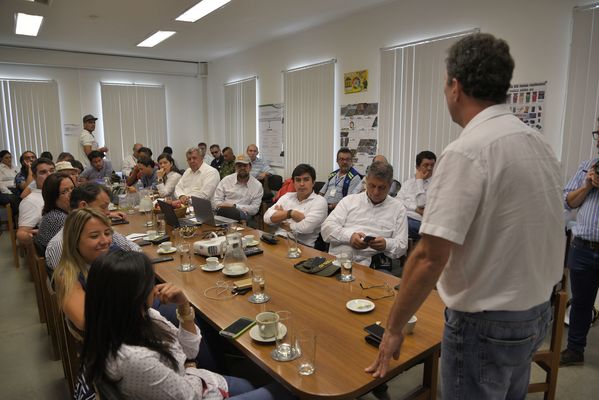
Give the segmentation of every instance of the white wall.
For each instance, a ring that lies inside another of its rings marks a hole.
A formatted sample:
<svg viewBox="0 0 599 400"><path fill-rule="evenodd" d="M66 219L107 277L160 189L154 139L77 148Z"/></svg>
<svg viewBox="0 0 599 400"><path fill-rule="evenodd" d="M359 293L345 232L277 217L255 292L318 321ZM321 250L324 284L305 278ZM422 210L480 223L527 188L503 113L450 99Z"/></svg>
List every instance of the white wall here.
<svg viewBox="0 0 599 400"><path fill-rule="evenodd" d="M96 130L99 141L103 144L103 130L101 107L100 82L109 82L164 85L166 94L168 144L174 149L177 162L180 167L186 166L184 150L202 140L206 131L205 105L205 78L197 77L197 63L190 66L161 61L156 63L160 68L153 69L153 60L135 58L94 55L93 56L66 52L52 52L52 58L46 57L48 52L41 50L27 50L4 48L0 48L0 78L25 79L41 79L56 80L58 84L62 124L82 124L82 116L89 113L99 117ZM77 158L78 150L78 136L65 136L63 131L64 150L73 153ZM160 153L162 149L152 149L156 156ZM111 69L94 69L94 65L99 67ZM135 71L157 71L148 73Z"/></svg>
<svg viewBox="0 0 599 400"><path fill-rule="evenodd" d="M379 101L380 58L379 49L431 37L477 28L503 38L509 43L516 65L512 83L548 81L544 133L558 156L561 152L563 112L571 27L572 7L589 2L580 0L529 0L525 1L507 0L397 0L319 27L267 43L243 52L211 62L208 66L208 126L211 140L217 142L224 131L224 83L254 75L258 76L259 104L283 102L281 71L292 67L337 58L337 89L338 105L351 103ZM343 90L343 72L369 69L369 87L366 93L344 95Z"/></svg>

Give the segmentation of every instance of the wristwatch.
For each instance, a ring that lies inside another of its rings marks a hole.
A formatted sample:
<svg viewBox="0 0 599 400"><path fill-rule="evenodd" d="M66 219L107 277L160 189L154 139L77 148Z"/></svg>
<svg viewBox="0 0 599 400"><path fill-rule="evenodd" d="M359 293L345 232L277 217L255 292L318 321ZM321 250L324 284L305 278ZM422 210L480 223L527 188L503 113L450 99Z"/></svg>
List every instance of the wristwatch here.
<svg viewBox="0 0 599 400"><path fill-rule="evenodd" d="M189 311L187 314L181 315L179 311L179 310L178 306L176 310L176 315L177 319L181 322L186 322L193 321L195 318L195 312L193 308L194 307L189 306Z"/></svg>
<svg viewBox="0 0 599 400"><path fill-rule="evenodd" d="M287 214L287 218L289 219L292 218L292 211L294 210L289 209L291 210L288 210Z"/></svg>

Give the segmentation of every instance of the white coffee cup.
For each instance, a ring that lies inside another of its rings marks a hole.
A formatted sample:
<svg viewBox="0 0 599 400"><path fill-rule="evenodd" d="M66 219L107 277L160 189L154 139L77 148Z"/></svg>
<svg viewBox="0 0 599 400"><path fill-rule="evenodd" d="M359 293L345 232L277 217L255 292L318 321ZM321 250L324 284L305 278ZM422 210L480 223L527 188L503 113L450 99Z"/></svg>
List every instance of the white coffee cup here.
<svg viewBox="0 0 599 400"><path fill-rule="evenodd" d="M149 239L150 240L152 240L156 238L157 236L157 231L155 230L147 230L146 235Z"/></svg>
<svg viewBox="0 0 599 400"><path fill-rule="evenodd" d="M171 250L172 246L172 242L171 241L167 241L159 244L159 249L163 251L167 251Z"/></svg>
<svg viewBox="0 0 599 400"><path fill-rule="evenodd" d="M209 257L207 258L206 259L206 263L207 267L214 268L216 268L219 264L219 259L216 257Z"/></svg>
<svg viewBox="0 0 599 400"><path fill-rule="evenodd" d="M408 335L413 334L417 321L417 317L414 315L413 315L405 326L403 332Z"/></svg>
<svg viewBox="0 0 599 400"><path fill-rule="evenodd" d="M256 240L254 235L251 234L243 236L243 240L247 243L252 243Z"/></svg>
<svg viewBox="0 0 599 400"><path fill-rule="evenodd" d="M279 317L277 313L273 312L261 312L256 316L256 320L260 336L265 339L276 337L275 336L277 332L276 325L279 321Z"/></svg>

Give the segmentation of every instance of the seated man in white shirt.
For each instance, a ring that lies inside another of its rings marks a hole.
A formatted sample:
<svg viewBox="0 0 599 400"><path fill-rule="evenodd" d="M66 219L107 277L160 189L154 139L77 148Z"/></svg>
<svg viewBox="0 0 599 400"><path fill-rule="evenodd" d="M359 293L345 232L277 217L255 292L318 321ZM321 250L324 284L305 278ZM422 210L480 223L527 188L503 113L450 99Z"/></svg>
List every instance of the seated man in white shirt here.
<svg viewBox="0 0 599 400"><path fill-rule="evenodd" d="M341 199L349 194L354 193L356 189L360 184L362 178L358 171L353 168L353 156L351 150L345 147L341 147L337 153L337 163L339 168L329 174L328 179L319 192L320 195L324 196L328 204L329 211L333 210Z"/></svg>
<svg viewBox="0 0 599 400"><path fill-rule="evenodd" d="M269 176L274 174L274 171L271 167L267 160L262 159L257 157L259 153L258 147L254 144L251 144L247 147L246 152L251 161L252 165L251 175L258 180L262 182Z"/></svg>
<svg viewBox="0 0 599 400"><path fill-rule="evenodd" d="M204 157L204 162L210 165L213 159L213 158L208 150L207 145L205 142L200 142L199 144L198 142L198 147L202 153Z"/></svg>
<svg viewBox="0 0 599 400"><path fill-rule="evenodd" d="M144 146L137 142L133 147L133 152L127 156L124 160L122 164L122 173L123 177L128 177L132 171L135 167L139 158L139 150Z"/></svg>
<svg viewBox="0 0 599 400"><path fill-rule="evenodd" d="M45 158L40 158L33 162L31 168L36 188L32 188L30 194L21 201L19 208L19 218L18 223L17 238L21 244L25 245L32 241L34 235L37 231L37 226L41 220L44 201L42 196L41 189L46 178L51 174L55 172L55 166L53 162Z"/></svg>
<svg viewBox="0 0 599 400"><path fill-rule="evenodd" d="M400 189L400 186L396 180L393 180L391 187L389 191L389 196L396 197ZM366 190L366 177L365 175L360 184L360 185L356 186L355 190L352 194L360 193ZM381 161L388 163L388 160L382 155L377 155L373 158L372 162ZM365 173L367 173L370 166L368 166Z"/></svg>
<svg viewBox="0 0 599 400"><path fill-rule="evenodd" d="M258 213L261 204L263 193L263 189L262 185L257 179L250 175L252 169L252 165L250 159L247 155L238 155L235 160L235 173L224 177L217 186L212 203L215 209L231 207L239 209L240 217L245 220L248 220Z"/></svg>
<svg viewBox="0 0 599 400"><path fill-rule="evenodd" d="M299 164L292 173L292 178L295 186L296 192L289 192L284 195L271 207L266 212L264 216L264 222L270 225L279 225L276 234L286 236L289 230L294 234L298 241L308 246L314 247L315 242L320 232L320 227L327 215L327 204L324 198L314 193L313 188L316 177L315 171L313 167L307 164Z"/></svg>
<svg viewBox="0 0 599 400"><path fill-rule="evenodd" d="M213 195L220 180L219 171L203 162L203 157L200 149L196 147L191 147L186 152L186 156L189 167L184 173L175 188L175 197L185 204L190 200L191 196L193 196L208 200L212 200Z"/></svg>
<svg viewBox="0 0 599 400"><path fill-rule="evenodd" d="M329 253L335 255L342 253L352 253L354 262L375 268L391 271L391 263L389 259L397 259L406 253L408 241L406 211L402 203L388 194L393 178L393 167L388 163L377 161L370 166L367 176L367 184L366 191L362 193L349 195L341 200L322 225L322 236L325 242L330 242Z"/></svg>
<svg viewBox="0 0 599 400"><path fill-rule="evenodd" d="M407 210L408 222L408 232L409 238L416 240L420 239L419 231L426 201L426 194L432 178L433 170L436 160L436 155L430 151L422 151L417 155L416 162L416 170L415 177L411 178L404 182L398 194L397 198L402 201Z"/></svg>

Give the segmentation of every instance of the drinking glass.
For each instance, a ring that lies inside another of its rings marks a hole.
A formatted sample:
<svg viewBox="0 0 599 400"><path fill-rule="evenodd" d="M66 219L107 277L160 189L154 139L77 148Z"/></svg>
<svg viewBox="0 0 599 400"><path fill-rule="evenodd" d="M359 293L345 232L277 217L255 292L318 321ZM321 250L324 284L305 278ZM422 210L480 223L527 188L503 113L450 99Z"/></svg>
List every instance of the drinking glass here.
<svg viewBox="0 0 599 400"><path fill-rule="evenodd" d="M253 294L248 298L248 301L257 304L265 303L270 299L269 295L265 293L265 274L263 268L253 268L251 272L252 280L252 290Z"/></svg>
<svg viewBox="0 0 599 400"><path fill-rule="evenodd" d="M180 256L181 264L178 271L185 272L189 272L194 270L195 266L192 265L191 260L191 250L190 252L191 247L189 243L179 243L177 249Z"/></svg>
<svg viewBox="0 0 599 400"><path fill-rule="evenodd" d="M313 374L315 370L316 340L316 335L314 330L310 329L306 329L298 332L296 343L296 352L297 350L299 360L298 369L299 374L305 376Z"/></svg>
<svg viewBox="0 0 599 400"><path fill-rule="evenodd" d="M298 355L294 338L291 316L291 312L287 311L278 311L276 315L279 315L279 322L277 325L277 333L275 347L271 353L272 359L279 361L290 361L296 359Z"/></svg>
<svg viewBox="0 0 599 400"><path fill-rule="evenodd" d="M352 274L352 265L353 257L351 253L345 252L337 255L337 261L341 267L341 274L336 278L342 282L351 282L356 278Z"/></svg>
<svg viewBox="0 0 599 400"><path fill-rule="evenodd" d="M150 210L145 210L145 215L146 219L145 226L147 227L151 227L154 225L153 220L153 212L150 208Z"/></svg>
<svg viewBox="0 0 599 400"><path fill-rule="evenodd" d="M165 221L163 215L157 215L156 218L156 230L158 235L160 236L164 236L166 233L166 226Z"/></svg>

